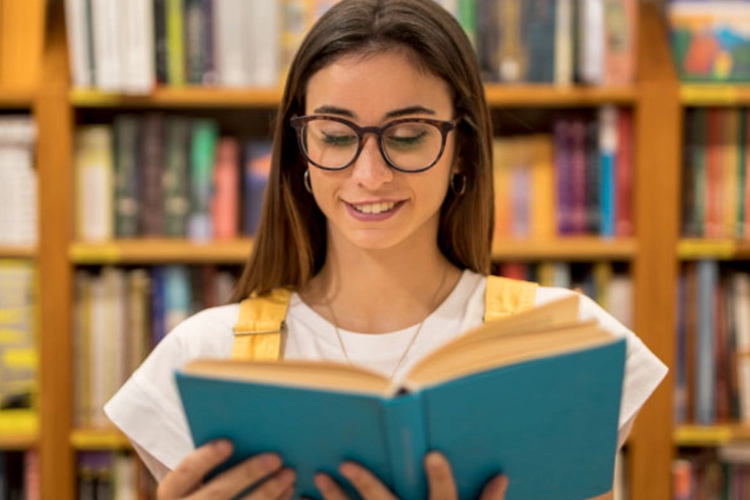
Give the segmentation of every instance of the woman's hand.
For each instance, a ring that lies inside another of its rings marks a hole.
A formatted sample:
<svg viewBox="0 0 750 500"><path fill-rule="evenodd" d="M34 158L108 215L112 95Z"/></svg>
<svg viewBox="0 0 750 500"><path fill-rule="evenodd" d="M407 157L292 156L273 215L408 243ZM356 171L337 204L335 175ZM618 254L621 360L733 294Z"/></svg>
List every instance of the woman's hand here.
<svg viewBox="0 0 750 500"><path fill-rule="evenodd" d="M206 475L218 465L230 457L232 450L232 444L225 440L219 440L200 447L190 454L160 482L156 496L160 500L201 500L205 499L218 500L232 499L246 489L263 481L261 485L243 499L262 499L266 500L290 498L293 493L295 474L292 469L282 469L282 462L279 456L271 453L257 455L220 474L208 482L203 482Z"/></svg>
<svg viewBox="0 0 750 500"><path fill-rule="evenodd" d="M426 454L424 463L429 483L430 500L457 500L457 490L450 465L444 456L436 452ZM350 482L365 500L396 500L396 498L381 481L369 471L361 466L351 462L346 462L339 468L339 472ZM349 500L347 496L331 477L325 474L317 474L314 482L326 500ZM506 476L498 475L489 481L485 486L479 500L504 500L508 482Z"/></svg>

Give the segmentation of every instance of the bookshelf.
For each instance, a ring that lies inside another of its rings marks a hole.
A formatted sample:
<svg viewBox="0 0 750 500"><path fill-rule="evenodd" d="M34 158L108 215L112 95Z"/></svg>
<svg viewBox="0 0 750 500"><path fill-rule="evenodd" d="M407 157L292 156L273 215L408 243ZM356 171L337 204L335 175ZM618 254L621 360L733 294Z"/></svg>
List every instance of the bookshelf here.
<svg viewBox="0 0 750 500"><path fill-rule="evenodd" d="M128 448L126 440L117 432L73 429L72 279L76 266L110 264L194 263L243 263L253 244L249 239L201 244L178 240L131 240L87 245L73 240L73 171L72 158L76 113L89 110L205 108L208 113L217 108L272 109L282 96L279 89L222 90L202 88L161 89L148 96L129 96L71 89L62 1L48 3L48 23L44 32L42 65L38 79L27 84L24 90L3 94L4 85L0 78L0 106L32 106L39 128L38 151L40 206L40 246L27 254L40 264L40 315L44 320L40 342L41 370L40 438L27 440L41 449L42 498L73 500L75 492L75 452L80 450ZM492 108L570 108L593 107L608 103L631 107L634 111L636 149L635 158L634 222L637 238L605 241L594 237L532 241L502 241L493 245L494 260L559 260L572 261L613 260L629 262L635 286L635 330L658 357L672 366L675 293L674 288L678 262L679 110L683 98L672 71L667 39L655 8L643 6L640 26L639 81L632 87L614 89L535 86L487 86L487 98ZM670 475L675 435L672 423L672 383L668 378L642 410L628 445L629 485L632 500L660 500L671 496ZM43 0L35 0L43 11Z"/></svg>
<svg viewBox="0 0 750 500"><path fill-rule="evenodd" d="M750 426L725 424L713 426L695 426L691 425L681 426L675 429L674 436L674 441L677 446L694 447L719 446L738 441L746 441L750 440Z"/></svg>

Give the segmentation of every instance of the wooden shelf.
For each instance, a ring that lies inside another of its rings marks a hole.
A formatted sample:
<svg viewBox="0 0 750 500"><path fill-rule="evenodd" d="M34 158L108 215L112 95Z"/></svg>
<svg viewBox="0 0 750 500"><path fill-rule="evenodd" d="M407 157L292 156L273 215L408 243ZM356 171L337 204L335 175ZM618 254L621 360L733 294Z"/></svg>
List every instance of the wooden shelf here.
<svg viewBox="0 0 750 500"><path fill-rule="evenodd" d="M573 107L596 106L607 104L633 105L637 99L637 91L631 87L618 87L614 88L573 86L568 87L549 85L523 85L487 84L485 88L487 101L490 106L533 107Z"/></svg>
<svg viewBox="0 0 750 500"><path fill-rule="evenodd" d="M132 449L132 446L126 436L116 429L75 429L70 436L70 443L72 448L78 451L93 450L107 450Z"/></svg>
<svg viewBox="0 0 750 500"><path fill-rule="evenodd" d="M36 254L36 249L31 247L12 247L4 246L0 245L0 258L14 258L31 259L35 258Z"/></svg>
<svg viewBox="0 0 750 500"><path fill-rule="evenodd" d="M39 442L39 415L37 411L26 409L7 409L0 411L0 450L23 450L33 448L37 446Z"/></svg>
<svg viewBox="0 0 750 500"><path fill-rule="evenodd" d="M214 241L203 243L195 243L184 240L146 239L116 240L104 243L73 243L69 250L69 256L73 263L81 265L175 263L195 263L240 264L246 262L252 247L252 239L246 238L229 241ZM623 239L607 240L596 237L571 237L546 241L524 240L497 241L493 246L493 259L529 261L546 260L586 261L601 260L631 260L635 255L637 246L635 239Z"/></svg>
<svg viewBox="0 0 750 500"><path fill-rule="evenodd" d="M143 107L170 108L198 107L275 107L281 100L283 91L279 88L234 89L203 87L163 87L148 95L127 95L103 92L93 89L73 89L70 94L71 103L76 107L82 108ZM565 107L596 106L608 103L629 105L636 101L636 92L634 88L563 87L548 85L519 85L487 84L486 96L490 106L534 107L538 106Z"/></svg>
<svg viewBox="0 0 750 500"><path fill-rule="evenodd" d="M550 260L579 261L614 260L620 260L629 261L635 257L637 249L636 239L615 239L609 240L592 236L586 237L575 237L536 241L532 240L513 240L495 241L493 244L492 259L502 261L527 261Z"/></svg>
<svg viewBox="0 0 750 500"><path fill-rule="evenodd" d="M687 447L690 446L719 446L738 441L750 441L750 426L744 425L727 425L705 426L684 425L676 428L674 434L674 441L677 446Z"/></svg>
<svg viewBox="0 0 750 500"><path fill-rule="evenodd" d="M678 244L678 254L679 258L685 260L708 259L728 260L743 259L750 259L750 241L742 241L727 239L681 239Z"/></svg>
<svg viewBox="0 0 750 500"><path fill-rule="evenodd" d="M714 84L685 84L680 87L680 99L682 104L688 106L733 106L745 104L746 105L750 104L750 85Z"/></svg>
<svg viewBox="0 0 750 500"><path fill-rule="evenodd" d="M33 104L36 94L35 89L29 88L7 87L0 87L0 108L31 108Z"/></svg>
<svg viewBox="0 0 750 500"><path fill-rule="evenodd" d="M27 434L19 433L21 434L5 435L0 435L0 450L7 451L22 451L32 449L37 447L39 443L39 437L35 434Z"/></svg>
<svg viewBox="0 0 750 500"><path fill-rule="evenodd" d="M130 240L118 240L105 243L75 243L71 245L69 252L70 259L76 264L141 264L164 263L195 263L240 264L246 261L250 254L252 243L250 239L243 239L224 241L214 241L203 243L195 243L184 240L154 239L132 239Z"/></svg>
<svg viewBox="0 0 750 500"><path fill-rule="evenodd" d="M70 92L70 100L73 106L81 108L123 108L136 107L171 108L200 107L276 107L281 100L282 90L274 88L236 89L201 87L166 87L157 89L149 95L127 95L116 93L107 93L92 89L75 89Z"/></svg>

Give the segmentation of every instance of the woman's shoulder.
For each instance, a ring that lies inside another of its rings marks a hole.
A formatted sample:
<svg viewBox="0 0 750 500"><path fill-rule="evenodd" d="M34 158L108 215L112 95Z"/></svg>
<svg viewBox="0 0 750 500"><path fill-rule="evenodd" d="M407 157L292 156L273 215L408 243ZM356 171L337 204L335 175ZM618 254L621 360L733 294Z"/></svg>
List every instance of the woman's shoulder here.
<svg viewBox="0 0 750 500"><path fill-rule="evenodd" d="M237 303L208 308L197 312L178 324L173 330L168 333L165 339L182 350L187 357L221 355L231 352L231 347L233 340L233 328L238 318L240 307Z"/></svg>

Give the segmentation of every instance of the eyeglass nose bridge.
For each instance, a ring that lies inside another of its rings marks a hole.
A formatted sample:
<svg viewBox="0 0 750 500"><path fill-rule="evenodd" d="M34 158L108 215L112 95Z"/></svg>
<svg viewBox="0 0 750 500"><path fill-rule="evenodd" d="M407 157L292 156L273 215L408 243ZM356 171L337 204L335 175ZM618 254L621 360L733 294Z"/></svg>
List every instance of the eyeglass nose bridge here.
<svg viewBox="0 0 750 500"><path fill-rule="evenodd" d="M382 127L372 126L368 126L362 127L352 124L348 125L358 134L358 148L353 158L349 163L351 167L359 158L363 149L364 149L365 137L367 134L371 134L375 136L379 152L388 167L394 170L401 170L396 166L394 165L388 157L382 142L382 138L385 130L392 125L391 124Z"/></svg>

